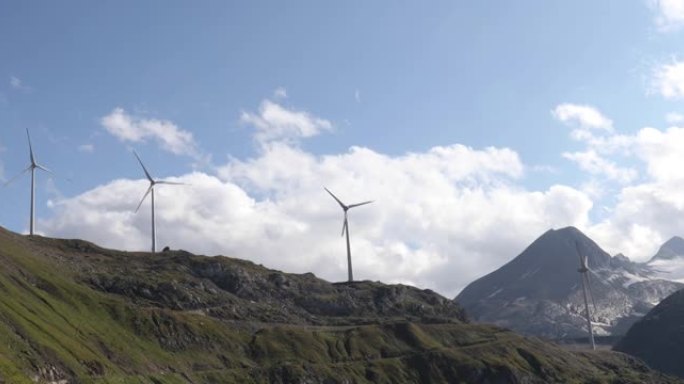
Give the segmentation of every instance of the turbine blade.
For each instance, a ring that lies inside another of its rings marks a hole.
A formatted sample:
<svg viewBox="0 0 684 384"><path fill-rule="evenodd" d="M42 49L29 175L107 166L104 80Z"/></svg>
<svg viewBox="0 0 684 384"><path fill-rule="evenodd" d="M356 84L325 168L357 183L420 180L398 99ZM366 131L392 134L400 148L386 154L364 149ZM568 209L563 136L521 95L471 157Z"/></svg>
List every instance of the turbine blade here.
<svg viewBox="0 0 684 384"><path fill-rule="evenodd" d="M365 202L349 205L348 208L349 209L360 206L372 203L373 201L365 201Z"/></svg>
<svg viewBox="0 0 684 384"><path fill-rule="evenodd" d="M27 136L30 152L30 160L32 165L36 165L36 164L33 152L32 147L30 136L28 128L26 130Z"/></svg>
<svg viewBox="0 0 684 384"><path fill-rule="evenodd" d="M329 190L325 187L324 188L338 203L345 211L349 208L343 203Z"/></svg>
<svg viewBox="0 0 684 384"><path fill-rule="evenodd" d="M348 224L347 217L346 214L343 222L343 226L342 229L341 236L344 236L346 230L347 231Z"/></svg>
<svg viewBox="0 0 684 384"><path fill-rule="evenodd" d="M155 184L159 184L176 185L188 185L190 184L178 182L174 182L162 180L158 180L160 181L155 181Z"/></svg>
<svg viewBox="0 0 684 384"><path fill-rule="evenodd" d="M139 156L135 150L132 151L140 164L147 178L150 182L154 183L154 181L150 174L144 165L142 161Z"/></svg>
<svg viewBox="0 0 684 384"><path fill-rule="evenodd" d="M31 170L32 166L30 164L29 166L19 173L14 176L4 183L4 186L8 186L9 185L13 182L15 181L21 176L27 172Z"/></svg>
<svg viewBox="0 0 684 384"><path fill-rule="evenodd" d="M153 184L151 184L142 198L135 211L137 213L142 204L146 198L152 190L153 188Z"/></svg>
<svg viewBox="0 0 684 384"><path fill-rule="evenodd" d="M55 175L54 172L48 169L41 165L37 164L35 164L35 167L51 174L54 176Z"/></svg>

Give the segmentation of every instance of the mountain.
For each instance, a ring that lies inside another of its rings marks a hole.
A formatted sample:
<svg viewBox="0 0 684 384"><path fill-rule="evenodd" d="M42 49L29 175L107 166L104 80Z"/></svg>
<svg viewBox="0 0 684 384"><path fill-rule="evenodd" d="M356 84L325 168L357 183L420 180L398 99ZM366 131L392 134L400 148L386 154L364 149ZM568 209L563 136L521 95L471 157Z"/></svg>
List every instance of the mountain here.
<svg viewBox="0 0 684 384"><path fill-rule="evenodd" d="M682 286L680 283L654 278L655 272L646 265L634 263L622 255L612 257L600 248L597 244L573 226L557 230L549 230L536 240L518 256L497 270L471 283L456 298L472 318L480 322L491 323L526 334L555 339L569 339L587 336L584 317L584 306L580 276L577 270L579 266L578 248L587 257L590 270L591 289L596 307L591 313L597 335L619 335L624 333L628 327L662 299Z"/></svg>
<svg viewBox="0 0 684 384"><path fill-rule="evenodd" d="M151 384L180 383L435 383L447 382L490 383L555 383L578 382L609 383L680 383L684 381L651 371L643 363L627 355L609 351L575 352L494 326L468 323L461 306L431 291L400 285L387 285L375 282L329 283L309 274L287 274L234 258L197 256L183 251L170 251L157 254L124 252L102 249L88 242L22 236L0 229L0 383L22 384L123 383Z"/></svg>
<svg viewBox="0 0 684 384"><path fill-rule="evenodd" d="M680 290L665 299L655 307L642 319L633 325L622 339L616 345L614 349L636 356L644 360L650 366L659 370L684 377L684 366L681 358L684 354L684 329L682 325L684 321L684 290Z"/></svg>
<svg viewBox="0 0 684 384"><path fill-rule="evenodd" d="M653 276L659 278L684 283L684 239L675 236L662 245L658 251L646 264L649 269L653 271Z"/></svg>
<svg viewBox="0 0 684 384"><path fill-rule="evenodd" d="M684 239L675 235L661 246L656 254L652 257L650 261L661 260L670 260L675 258L684 257Z"/></svg>

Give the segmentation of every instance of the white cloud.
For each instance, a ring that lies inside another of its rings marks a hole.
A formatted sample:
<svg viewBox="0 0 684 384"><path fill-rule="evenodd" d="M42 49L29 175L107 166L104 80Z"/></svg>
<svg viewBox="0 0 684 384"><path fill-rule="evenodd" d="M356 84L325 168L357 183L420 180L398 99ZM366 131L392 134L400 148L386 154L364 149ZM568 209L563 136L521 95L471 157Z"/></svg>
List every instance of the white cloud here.
<svg viewBox="0 0 684 384"><path fill-rule="evenodd" d="M684 161L684 132L684 128L672 127L664 131L649 127L647 127L638 131L635 137L635 141L637 156L645 163L647 171L654 181L661 182L671 182L684 180L684 172L681 171L681 165Z"/></svg>
<svg viewBox="0 0 684 384"><path fill-rule="evenodd" d="M354 97L357 103L361 103L361 93L359 89L356 89L354 95Z"/></svg>
<svg viewBox="0 0 684 384"><path fill-rule="evenodd" d="M316 156L286 144L268 146L259 157L242 162L234 159L222 169L219 178L198 172L173 179L193 186L160 188L156 197L159 244L206 254L223 254L245 258L273 267L295 272L312 271L325 278L338 281L347 277L344 244L339 235L343 216L338 206L322 189L325 184L342 199L351 203L374 198L375 203L349 212L355 273L358 278L417 284L453 295L469 281L503 263L549 227L586 224L591 203L583 193L567 187L555 186L543 192L530 192L508 183L520 175L522 166L515 152L505 149L477 150L459 145L434 148L428 152L392 157L358 146L343 154ZM141 250L148 249L149 217L146 204L137 215L132 211L146 187L145 181L118 180L58 203L55 217L40 224L47 233L59 236L80 236L107 246Z"/></svg>
<svg viewBox="0 0 684 384"><path fill-rule="evenodd" d="M684 23L684 0L648 0L649 4L656 14L655 18L655 22L660 31L665 32L676 30L680 28Z"/></svg>
<svg viewBox="0 0 684 384"><path fill-rule="evenodd" d="M264 144L276 140L282 140L295 141L300 138L304 138L314 136L324 131L330 131L334 127L330 121L316 117L306 112L286 108L269 100L264 100L260 105L258 113L243 112L240 119L244 123L252 126L256 129L255 138L259 143Z"/></svg>
<svg viewBox="0 0 684 384"><path fill-rule="evenodd" d="M583 151L563 152L563 157L576 163L580 169L586 172L591 176L590 180L585 182L582 189L591 196L597 198L603 195L606 189L606 182L617 182L621 184L628 184L637 179L639 172L631 167L622 167L608 157L617 153L627 155L634 144L634 138L615 133L612 121L600 112L596 107L564 103L557 106L552 112L553 116L565 124L573 128L570 134L570 138L583 143L586 147Z"/></svg>
<svg viewBox="0 0 684 384"><path fill-rule="evenodd" d="M101 123L108 132L123 142L130 142L137 143L144 142L151 139L158 143L162 149L178 155L187 155L195 157L199 157L197 145L191 132L183 130L170 121L154 119L146 119L130 115L123 108L115 108L110 114L105 116L101 119Z"/></svg>
<svg viewBox="0 0 684 384"><path fill-rule="evenodd" d="M581 118L576 113L559 114L559 119L591 127L592 135L581 140L587 147L584 151L565 154L595 178L583 185L584 191L558 184L542 190L528 190L522 187L528 169L514 150L503 148L476 149L457 144L392 157L359 145L345 152L317 156L298 147L296 138L312 136L332 126L326 120L264 100L258 113L243 113L243 122L255 127L255 136L265 135L254 158L232 159L218 168L216 175L195 172L172 179L192 186L159 188L157 202L159 244L210 255L219 254L244 258L272 267L294 272L312 271L322 277L336 282L346 278L345 246L340 234L342 215L336 203L322 190L325 185L349 203L373 199L375 203L349 212L355 277L365 279L408 283L434 289L451 297L472 280L503 265L547 229L573 225L581 228L610 253L622 252L642 260L651 256L662 242L674 234L684 234L684 176L677 171L684 160L678 150L684 146L684 129L672 128L663 131L647 127L632 135L615 134L609 119ZM149 248L149 202L137 214L132 211L148 185L142 180L116 180L81 194L54 202L54 216L40 223L49 235L85 238L110 247L140 250ZM602 193L603 185L595 181L611 178L624 183L617 191L615 208L606 210L600 220L591 222L592 198ZM627 156L645 169L643 181L614 159L616 155Z"/></svg>
<svg viewBox="0 0 684 384"><path fill-rule="evenodd" d="M646 170L644 181L625 186L617 193L617 202L611 211L611 215L604 220L591 226L589 233L599 244L612 253L622 252L638 260L646 260L652 256L663 242L674 235L684 235L684 174L681 170L681 165L684 161L684 128L673 127L663 130L646 127L629 137L632 157L640 162Z"/></svg>
<svg viewBox="0 0 684 384"><path fill-rule="evenodd" d="M309 136L331 126L326 120L301 112L289 110L270 102L264 102L259 114L250 114L243 121L256 127L255 135L266 135L272 139L264 143L255 157L242 160L232 159L219 168L216 176L195 172L171 179L191 184L185 187L161 186L157 195L158 244L210 255L221 254L249 259L268 266L294 272L311 271L329 280L340 281L346 279L346 262L344 242L340 235L342 215L338 205L322 190L325 185L349 203L373 199L375 203L350 211L350 227L355 278L408 283L437 290L452 297L468 282L506 262L548 228L571 225L586 227L592 203L585 194L567 186L553 186L543 191L528 191L517 184L525 176L525 168L516 152L506 148L475 149L461 145L438 146L427 151L391 156L363 147L353 147L345 153L318 156L300 149L289 137ZM142 180L116 180L78 195L55 203L53 217L40 223L50 235L85 238L110 247L144 250L149 247L149 227L148 202L137 215L133 209L148 185Z"/></svg>
<svg viewBox="0 0 684 384"><path fill-rule="evenodd" d="M596 129L608 131L612 131L612 121L606 117L599 111L595 108L591 106L567 103L563 103L555 107L552 114L555 118L564 123L584 129Z"/></svg>
<svg viewBox="0 0 684 384"><path fill-rule="evenodd" d="M624 184L632 182L638 177L638 171L632 168L620 167L614 162L606 159L599 155L595 150L590 149L585 151L569 153L570 152L563 153L563 157L577 163L581 169L593 175L602 176L607 177L607 178Z"/></svg>
<svg viewBox="0 0 684 384"><path fill-rule="evenodd" d="M666 99L681 99L684 95L684 62L680 61L674 61L674 62L657 66L653 71L651 82L651 91L659 94Z"/></svg>
<svg viewBox="0 0 684 384"><path fill-rule="evenodd" d="M81 144L83 145L79 145L78 149L80 152L89 153L93 153L95 148L93 144Z"/></svg>

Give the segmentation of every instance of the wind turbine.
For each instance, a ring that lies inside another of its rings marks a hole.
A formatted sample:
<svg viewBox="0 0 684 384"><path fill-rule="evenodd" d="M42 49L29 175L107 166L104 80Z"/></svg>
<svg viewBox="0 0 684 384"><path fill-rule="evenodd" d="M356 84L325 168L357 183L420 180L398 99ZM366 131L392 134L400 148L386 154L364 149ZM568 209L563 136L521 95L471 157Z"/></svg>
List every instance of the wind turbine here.
<svg viewBox="0 0 684 384"><path fill-rule="evenodd" d="M588 256L582 254L579 249L579 245L576 241L576 247L577 251L580 261L580 267L578 271L581 275L583 293L586 313L586 318L590 341L592 349L595 350L596 349L595 344L592 324L590 315L589 298L590 296L595 311L596 307L591 290L589 277L588 272L590 272L588 265Z"/></svg>
<svg viewBox="0 0 684 384"><path fill-rule="evenodd" d="M150 174L144 165L137 152L133 151L134 154L141 166L144 172L146 177L150 183L149 187L138 205L135 211L137 213L147 196L151 194L151 233L152 239L151 252L154 253L156 252L156 231L155 208L155 204L154 189L155 185L159 184L178 185L186 185L183 183L174 182L163 180L155 180Z"/></svg>
<svg viewBox="0 0 684 384"><path fill-rule="evenodd" d="M344 218L342 230L342 236L346 235L346 241L348 264L348 281L351 282L353 281L352 265L349 235L348 217L347 213L349 209L368 204L374 201L367 201L360 203L348 205L348 206L341 202L331 191L324 187L325 190L334 198L344 211Z"/></svg>
<svg viewBox="0 0 684 384"><path fill-rule="evenodd" d="M41 165L36 162L32 147L30 136L28 129L26 131L29 146L30 162L29 166L21 172L6 182L5 186L10 184L23 174L29 171L31 172L31 179L30 202L30 223L29 234L32 235L34 234L35 210L35 170L38 169L42 170L51 174L55 174L53 172Z"/></svg>

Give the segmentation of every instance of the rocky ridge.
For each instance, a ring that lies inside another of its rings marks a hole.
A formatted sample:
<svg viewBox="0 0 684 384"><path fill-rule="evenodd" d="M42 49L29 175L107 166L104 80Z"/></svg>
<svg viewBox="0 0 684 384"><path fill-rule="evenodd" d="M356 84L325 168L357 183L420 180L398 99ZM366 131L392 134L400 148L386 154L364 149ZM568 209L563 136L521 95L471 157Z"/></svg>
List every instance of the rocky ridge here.
<svg viewBox="0 0 684 384"><path fill-rule="evenodd" d="M642 362L623 354L605 351L574 352L494 326L470 324L458 304L431 291L373 282L328 283L310 274L287 274L233 258L196 256L183 251L170 251L154 255L107 250L83 241L20 236L0 228L0 383L151 383L425 383L448 382L507 383L681 383L676 379L650 370Z"/></svg>
<svg viewBox="0 0 684 384"><path fill-rule="evenodd" d="M585 337L587 333L584 317L584 304L580 280L578 250L588 257L590 271L590 285L595 304L592 308L592 319L596 333L603 336L624 334L631 325L665 297L684 286L680 283L658 278L655 271L647 265L632 262L623 255L611 256L600 248L597 244L574 227L547 231L508 264L468 285L456 298L474 320L499 325L525 334L554 339L571 339Z"/></svg>

